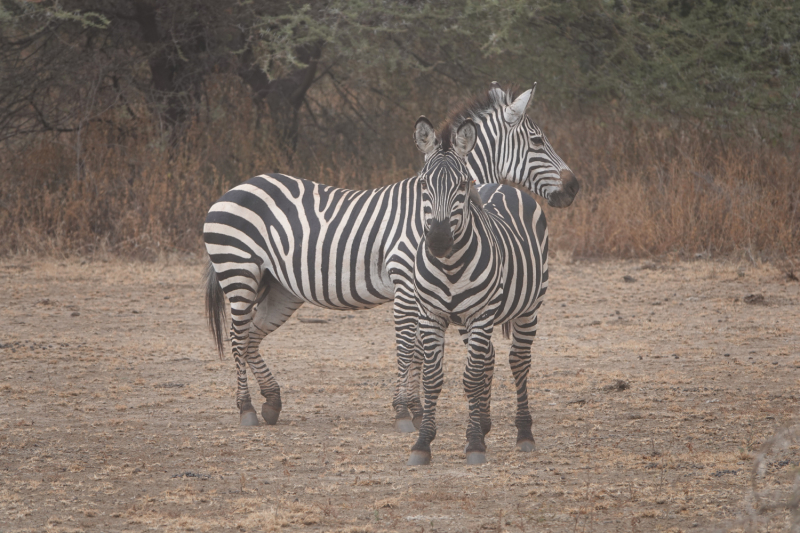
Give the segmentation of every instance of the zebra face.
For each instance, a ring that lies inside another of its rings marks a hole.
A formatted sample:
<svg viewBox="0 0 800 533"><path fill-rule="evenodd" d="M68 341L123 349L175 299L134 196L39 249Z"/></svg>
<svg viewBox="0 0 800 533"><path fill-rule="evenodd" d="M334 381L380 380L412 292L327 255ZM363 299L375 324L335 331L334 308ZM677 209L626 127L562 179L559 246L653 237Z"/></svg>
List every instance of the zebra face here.
<svg viewBox="0 0 800 533"><path fill-rule="evenodd" d="M524 146L525 154L519 160L525 162L525 167L521 169L520 182L530 190L546 199L549 205L556 207L566 207L570 205L579 191L580 185L573 173L557 154L540 128L528 117L524 116L519 128L520 146Z"/></svg>
<svg viewBox="0 0 800 533"><path fill-rule="evenodd" d="M535 92L536 83L533 88L523 93L511 103L484 119L481 124L481 141L490 138L499 139L495 147L496 159L499 163L499 178L514 182L543 197L553 207L566 207L570 205L581 187L570 169L557 154L542 131L526 114L526 110L532 100ZM496 84L492 91L501 91L494 96L499 99L506 96ZM489 129L496 133L485 133Z"/></svg>
<svg viewBox="0 0 800 533"><path fill-rule="evenodd" d="M420 117L415 127L415 140L419 149L426 155L426 161L418 176L420 181L424 238L427 251L436 258L448 257L452 252L454 244L463 233L469 216L468 204L472 188L470 176L466 164L466 157L474 146L476 138L476 128L472 121L465 121L453 135L451 140L444 146L436 140L432 125L424 117Z"/></svg>

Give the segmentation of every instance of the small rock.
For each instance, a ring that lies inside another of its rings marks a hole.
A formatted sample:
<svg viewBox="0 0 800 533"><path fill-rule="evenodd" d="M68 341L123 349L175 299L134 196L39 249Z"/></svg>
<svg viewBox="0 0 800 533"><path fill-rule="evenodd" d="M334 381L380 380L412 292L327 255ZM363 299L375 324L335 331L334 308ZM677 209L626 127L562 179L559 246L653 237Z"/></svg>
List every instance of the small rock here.
<svg viewBox="0 0 800 533"><path fill-rule="evenodd" d="M765 299L762 293L752 294L746 295L743 299L745 303L750 304L757 305L761 305L765 304Z"/></svg>
<svg viewBox="0 0 800 533"><path fill-rule="evenodd" d="M624 282L628 283L632 283L638 281L634 277L629 275L625 275L623 278Z"/></svg>
<svg viewBox="0 0 800 533"><path fill-rule="evenodd" d="M81 314L77 311L73 311L70 316L73 317L81 316L79 315Z"/></svg>
<svg viewBox="0 0 800 533"><path fill-rule="evenodd" d="M302 323L321 324L323 324L328 322L329 321L325 319L309 318L298 317L297 320Z"/></svg>
<svg viewBox="0 0 800 533"><path fill-rule="evenodd" d="M629 382L619 379L613 383L604 387L603 386L603 390L611 392L612 391L622 391L626 390L630 388Z"/></svg>

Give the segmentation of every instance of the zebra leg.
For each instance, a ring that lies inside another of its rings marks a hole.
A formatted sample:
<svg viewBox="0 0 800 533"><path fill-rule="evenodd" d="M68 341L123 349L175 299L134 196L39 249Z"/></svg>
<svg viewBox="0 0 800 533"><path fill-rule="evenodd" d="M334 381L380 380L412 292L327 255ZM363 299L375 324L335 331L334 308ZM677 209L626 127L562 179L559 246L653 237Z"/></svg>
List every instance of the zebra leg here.
<svg viewBox="0 0 800 533"><path fill-rule="evenodd" d="M415 355L415 345L417 341L417 324L419 318L415 299L399 288L396 291L393 309L394 313L397 355L398 374L395 393L392 404L395 411L395 429L400 432L411 433L417 429L422 410L419 400L418 368L413 367ZM416 398L416 403L411 403L410 398Z"/></svg>
<svg viewBox="0 0 800 533"><path fill-rule="evenodd" d="M495 352L493 344L489 340L489 348L490 352L484 367L484 391L482 397L482 407L480 424L483 435L487 435L491 430L492 425L490 413L491 399L491 392L492 388L495 359Z"/></svg>
<svg viewBox="0 0 800 533"><path fill-rule="evenodd" d="M247 384L247 380L246 371L247 365L244 359L239 355L235 354L234 356L237 372L237 407L240 412L240 426L259 426L258 418L254 408L253 408Z"/></svg>
<svg viewBox="0 0 800 533"><path fill-rule="evenodd" d="M420 382L422 371L424 356L421 340L418 334L416 334L412 361L409 367L407 391L408 397L408 407L411 412L413 417L412 422L417 431L421 425L423 413L423 409L420 394Z"/></svg>
<svg viewBox="0 0 800 533"><path fill-rule="evenodd" d="M436 436L435 410L442 387L443 379L443 360L444 332L447 325L433 318L421 319L419 323L419 333L424 356L422 368L422 382L424 393L424 405L423 414L417 441L412 447L412 452L408 461L409 466L430 464L431 458L431 451L430 444Z"/></svg>
<svg viewBox="0 0 800 533"><path fill-rule="evenodd" d="M304 302L276 283L271 286L264 300L258 304L255 313L250 329L248 346L245 354L245 358L259 385L261 393L265 400L261 408L262 415L267 425L276 425L282 406L280 391L280 387L259 353L259 346L264 337L270 334L287 321Z"/></svg>
<svg viewBox="0 0 800 533"><path fill-rule="evenodd" d="M509 362L515 382L517 398L517 409L515 423L518 433L516 443L516 447L519 451L530 452L535 450L535 441L531 431L532 419L529 408L528 399L527 380L531 364L531 346L536 333L538 320L536 310L531 314L519 317L512 322L512 344L509 356Z"/></svg>
<svg viewBox="0 0 800 533"><path fill-rule="evenodd" d="M237 388L236 403L240 413L240 426L255 426L259 424L255 410L252 405L247 382L246 367L246 351L250 340L249 336L253 313L253 299L256 292L239 288L235 297L228 296L231 301L231 312L232 322L230 334L233 356L236 364L237 374Z"/></svg>
<svg viewBox="0 0 800 533"><path fill-rule="evenodd" d="M469 418L466 431L467 443L465 450L468 464L481 464L486 462L484 433L484 429L490 429L490 421L488 417L488 401L491 392L486 390L491 384L491 377L487 373L493 371L494 363L491 359L494 353L491 341L491 335L493 330L492 317L487 317L480 323L473 325L470 331L468 349L469 353L463 379L464 388L469 404Z"/></svg>
<svg viewBox="0 0 800 533"><path fill-rule="evenodd" d="M490 352L489 362L491 360L491 367L485 368L484 373L485 380L483 393L481 395L481 411L480 424L482 432L484 436L490 432L492 424L490 414L491 394L491 390L494 366L495 354L493 343L489 342ZM469 331L462 327L459 332L466 347L469 349Z"/></svg>

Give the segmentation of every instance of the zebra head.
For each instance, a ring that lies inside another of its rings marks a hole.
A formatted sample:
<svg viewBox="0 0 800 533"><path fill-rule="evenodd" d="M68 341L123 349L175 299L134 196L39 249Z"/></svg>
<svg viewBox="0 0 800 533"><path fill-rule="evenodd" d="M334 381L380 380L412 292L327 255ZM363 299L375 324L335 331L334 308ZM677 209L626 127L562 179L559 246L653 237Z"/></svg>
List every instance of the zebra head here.
<svg viewBox="0 0 800 533"><path fill-rule="evenodd" d="M477 147L469 156L469 165L479 183L507 180L516 183L541 196L553 207L566 207L570 205L581 187L570 169L556 153L540 128L525 114L535 92L536 84L511 102L511 92L504 92L495 81L489 94L489 107L482 113L471 115L476 119L478 127Z"/></svg>
<svg viewBox="0 0 800 533"><path fill-rule="evenodd" d="M420 181L424 232L427 251L435 257L440 258L451 255L454 244L464 232L470 216L469 201L474 202L480 208L481 204L466 165L466 158L476 144L476 128L471 119L465 120L451 136L442 141L438 139L430 122L422 115L415 125L414 139L418 147L425 155L425 163L418 175Z"/></svg>

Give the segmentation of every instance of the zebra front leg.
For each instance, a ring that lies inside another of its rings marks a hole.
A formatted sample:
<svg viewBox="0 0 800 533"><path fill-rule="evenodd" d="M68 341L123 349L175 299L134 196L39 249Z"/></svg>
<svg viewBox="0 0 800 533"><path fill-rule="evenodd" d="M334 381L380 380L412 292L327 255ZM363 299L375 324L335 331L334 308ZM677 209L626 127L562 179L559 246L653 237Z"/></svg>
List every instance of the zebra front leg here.
<svg viewBox="0 0 800 533"><path fill-rule="evenodd" d="M261 393L265 400L261 408L262 415L267 425L276 425L282 406L280 387L259 353L259 347L263 339L287 321L304 302L275 282L270 287L269 291L264 299L257 306L249 334L249 341L246 353L246 360L258 382Z"/></svg>
<svg viewBox="0 0 800 533"><path fill-rule="evenodd" d="M489 374L493 371L494 363L491 359L493 352L491 341L491 336L493 329L491 317L482 317L481 321L473 325L470 329L467 363L463 377L463 383L469 406L469 418L466 431L467 443L465 450L467 464L481 464L486 462L486 449L484 435L484 429L490 429L490 421L487 410L490 393L487 389L491 384L491 378Z"/></svg>
<svg viewBox="0 0 800 533"><path fill-rule="evenodd" d="M396 388L392 404L395 414L395 420L394 425L396 430L403 433L411 433L418 429L418 421L421 416L421 407L419 403L419 385L412 375L410 380L409 372L418 374L418 370L412 370L415 353L415 345L417 341L417 325L419 317L415 300L404 291L398 288L395 293L395 299L393 308L394 314L398 368ZM416 405L410 402L410 398L416 398Z"/></svg>
<svg viewBox="0 0 800 533"><path fill-rule="evenodd" d="M493 344L490 341L490 354L489 361L491 361L491 366L486 368L484 374L485 376L484 391L481 395L481 411L480 424L483 435L487 435L491 430L492 426L490 412L492 379L493 375L495 355ZM469 332L466 328L460 327L459 332L466 347L469 351L469 346L470 336Z"/></svg>
<svg viewBox="0 0 800 533"><path fill-rule="evenodd" d="M517 408L515 420L515 425L518 431L516 446L517 450L524 452L530 452L535 450L535 441L531 431L532 425L532 419L529 408L528 399L527 380L531 363L531 346L536 333L538 319L535 312L533 314L517 318L512 324L512 344L509 356L509 364L514 378L517 398Z"/></svg>
<svg viewBox="0 0 800 533"><path fill-rule="evenodd" d="M423 413L423 409L420 394L420 382L422 371L424 356L421 340L417 330L412 361L409 367L407 391L408 395L408 407L413 417L412 421L414 426L418 431L421 425Z"/></svg>
<svg viewBox="0 0 800 533"><path fill-rule="evenodd" d="M481 416L480 423L482 432L485 437L491 430L492 426L490 411L491 411L491 396L495 358L495 352L493 344L489 340L489 356L485 364L484 373L484 391L482 395L481 407Z"/></svg>
<svg viewBox="0 0 800 533"><path fill-rule="evenodd" d="M440 322L435 319L419 319L419 330L420 340L424 356L422 367L422 382L424 394L424 405L423 414L417 441L412 447L412 452L408 461L409 466L430 464L431 458L431 451L430 444L436 436L435 410L442 387L443 379L443 360L444 334L447 324Z"/></svg>

